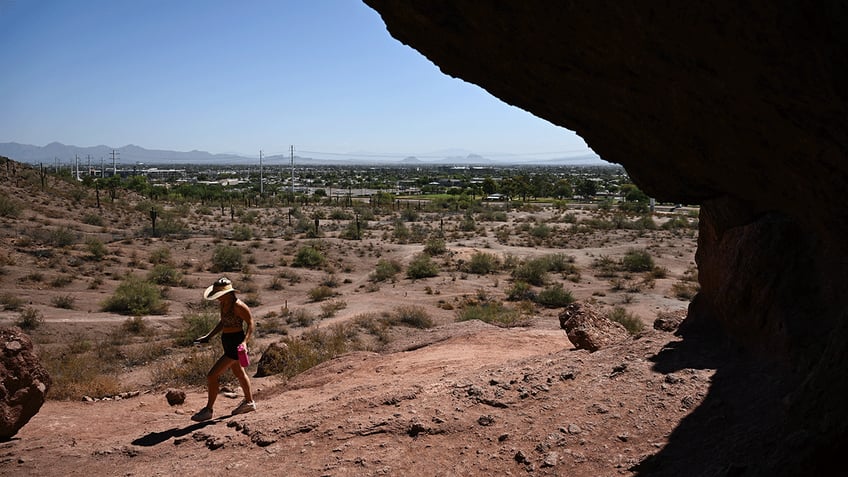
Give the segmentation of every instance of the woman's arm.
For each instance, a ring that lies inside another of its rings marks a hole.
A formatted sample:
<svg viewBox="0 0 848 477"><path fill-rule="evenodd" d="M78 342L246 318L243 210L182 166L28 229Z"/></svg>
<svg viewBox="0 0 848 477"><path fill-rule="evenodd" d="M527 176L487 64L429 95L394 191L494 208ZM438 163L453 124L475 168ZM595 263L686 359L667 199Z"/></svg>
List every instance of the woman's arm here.
<svg viewBox="0 0 848 477"><path fill-rule="evenodd" d="M215 327L211 331L205 335L196 339L195 342L200 343L207 343L211 337L220 332L223 328L223 323L220 319Z"/></svg>

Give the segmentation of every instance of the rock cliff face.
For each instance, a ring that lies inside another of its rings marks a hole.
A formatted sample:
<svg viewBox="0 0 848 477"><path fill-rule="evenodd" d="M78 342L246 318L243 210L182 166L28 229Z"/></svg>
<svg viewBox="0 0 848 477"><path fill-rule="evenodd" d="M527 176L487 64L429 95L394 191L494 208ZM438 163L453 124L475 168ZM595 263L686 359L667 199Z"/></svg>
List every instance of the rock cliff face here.
<svg viewBox="0 0 848 477"><path fill-rule="evenodd" d="M364 0L381 14L391 35L421 52L448 74L475 83L506 102L576 132L605 160L622 164L640 188L658 199L701 204L698 262L701 288L680 331L686 336L706 330L719 330L749 351L781 363L804 380L786 402L789 431L804 442L801 459L820 464L837 455L848 434L845 404L848 358L848 326L843 298L848 296L848 215L842 206L848 186L848 87L848 5L832 0L805 2L784 0L745 2L667 2L660 6L608 0L551 2Z"/></svg>

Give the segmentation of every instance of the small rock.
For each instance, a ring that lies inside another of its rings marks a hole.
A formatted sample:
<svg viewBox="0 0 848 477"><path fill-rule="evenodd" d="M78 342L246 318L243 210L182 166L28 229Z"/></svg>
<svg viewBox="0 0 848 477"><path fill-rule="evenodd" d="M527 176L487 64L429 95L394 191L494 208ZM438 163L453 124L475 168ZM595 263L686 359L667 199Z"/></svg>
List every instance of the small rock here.
<svg viewBox="0 0 848 477"><path fill-rule="evenodd" d="M489 415L483 415L485 416L480 416L477 421L479 425L484 426L490 426L494 424L495 420L493 416Z"/></svg>
<svg viewBox="0 0 848 477"><path fill-rule="evenodd" d="M168 389L165 396L168 403L171 406L183 404L186 398L186 394L184 391L175 389Z"/></svg>
<svg viewBox="0 0 848 477"><path fill-rule="evenodd" d="M545 468L546 467L553 467L557 465L559 461L559 456L557 452L553 451L545 455L541 467Z"/></svg>
<svg viewBox="0 0 848 477"><path fill-rule="evenodd" d="M575 424L570 424L567 426L567 430L568 434L577 435L575 434L579 434L583 431L582 430L579 425Z"/></svg>

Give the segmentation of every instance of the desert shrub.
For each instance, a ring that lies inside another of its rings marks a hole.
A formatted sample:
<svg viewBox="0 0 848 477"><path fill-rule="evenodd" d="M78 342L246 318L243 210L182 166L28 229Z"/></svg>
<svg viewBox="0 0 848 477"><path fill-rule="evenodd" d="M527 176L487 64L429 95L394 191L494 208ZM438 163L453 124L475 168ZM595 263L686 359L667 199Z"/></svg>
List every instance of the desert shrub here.
<svg viewBox="0 0 848 477"><path fill-rule="evenodd" d="M554 254L545 255L542 259L546 264L548 271L562 273L576 273L577 270L574 264L575 258L562 253L556 253Z"/></svg>
<svg viewBox="0 0 848 477"><path fill-rule="evenodd" d="M257 292L252 292L243 294L242 299L247 306L251 307L256 307L261 305L262 303L260 296Z"/></svg>
<svg viewBox="0 0 848 477"><path fill-rule="evenodd" d="M183 386L199 386L207 384L206 374L220 357L220 346L215 346L191 348L188 354L183 355L179 358L165 360L161 360L154 365L151 371L152 383L157 386L164 386L176 384ZM225 382L235 382L235 378L229 373L223 373L220 379Z"/></svg>
<svg viewBox="0 0 848 477"><path fill-rule="evenodd" d="M160 289L154 284L129 274L118 286L113 295L105 300L102 305L102 310L127 315L133 315L164 314L167 310L167 305L162 299Z"/></svg>
<svg viewBox="0 0 848 477"><path fill-rule="evenodd" d="M441 255L447 252L447 248L444 240L440 238L436 237L427 240L424 247L423 252L431 256L436 256Z"/></svg>
<svg viewBox="0 0 848 477"><path fill-rule="evenodd" d="M135 316L129 318L123 322L120 329L122 333L131 335L150 336L154 334L153 328L140 316Z"/></svg>
<svg viewBox="0 0 848 477"><path fill-rule="evenodd" d="M551 228L547 225L543 223L539 223L530 229L530 235L536 238L543 239L548 238L551 234Z"/></svg>
<svg viewBox="0 0 848 477"><path fill-rule="evenodd" d="M19 316L15 323L23 330L34 330L43 324L44 320L43 314L39 311L31 306L28 306L19 312Z"/></svg>
<svg viewBox="0 0 848 477"><path fill-rule="evenodd" d="M194 340L208 333L218 322L219 318L217 313L204 312L202 313L197 313L183 314L181 318L182 322L181 326L175 331L174 341L177 346L188 346L193 344Z"/></svg>
<svg viewBox="0 0 848 477"><path fill-rule="evenodd" d="M103 242L98 239L94 238L87 238L85 242L87 250L91 258L92 259L98 261L103 259L107 253L107 249Z"/></svg>
<svg viewBox="0 0 848 477"><path fill-rule="evenodd" d="M434 324L432 319L424 309L418 306L408 305L410 306L401 306L394 310L390 319L392 324L400 324L416 328L423 329L432 328Z"/></svg>
<svg viewBox="0 0 848 477"><path fill-rule="evenodd" d="M682 300L691 300L696 295L699 290L699 285L695 282L681 280L672 284L671 290L675 297Z"/></svg>
<svg viewBox="0 0 848 477"><path fill-rule="evenodd" d="M329 214L329 218L335 220L353 220L354 218L353 214L342 209L338 208L334 208Z"/></svg>
<svg viewBox="0 0 848 477"><path fill-rule="evenodd" d="M314 329L306 331L297 338L284 338L281 342L285 344L285 351L279 362L275 363L274 371L287 377L292 377L317 365L350 351L354 351L363 348L357 339L356 328L349 324L337 324L324 329Z"/></svg>
<svg viewBox="0 0 848 477"><path fill-rule="evenodd" d="M77 234L73 231L65 227L59 227L59 228L50 230L47 234L47 241L50 245L58 247L64 247L69 246L77 242Z"/></svg>
<svg viewBox="0 0 848 477"><path fill-rule="evenodd" d="M244 264L241 250L238 247L225 245L217 245L213 252L212 263L212 272L225 272L241 270Z"/></svg>
<svg viewBox="0 0 848 477"><path fill-rule="evenodd" d="M61 288L66 286L73 282L74 278L69 275L58 275L50 281L49 285L54 288Z"/></svg>
<svg viewBox="0 0 848 477"><path fill-rule="evenodd" d="M536 295L531 286L527 283L517 279L506 291L507 300L510 301L535 300Z"/></svg>
<svg viewBox="0 0 848 477"><path fill-rule="evenodd" d="M253 230L249 226L237 224L232 227L232 239L236 241L245 241L250 240L253 236Z"/></svg>
<svg viewBox="0 0 848 477"><path fill-rule="evenodd" d="M431 259L430 255L423 253L419 253L412 260L407 269L407 276L413 279L417 279L437 276L439 272L438 265Z"/></svg>
<svg viewBox="0 0 848 477"><path fill-rule="evenodd" d="M468 262L462 267L463 271L479 275L484 275L496 272L500 267L501 261L495 254L484 252L475 252L470 258Z"/></svg>
<svg viewBox="0 0 848 477"><path fill-rule="evenodd" d="M120 381L118 377L118 368L111 361L98 359L91 346L80 347L80 343L73 343L61 349L54 350L46 349L39 353L39 357L51 377L52 385L48 393L48 398L54 400L79 400L84 396L113 396L120 392Z"/></svg>
<svg viewBox="0 0 848 477"><path fill-rule="evenodd" d="M51 303L54 307L64 309L73 309L75 302L75 297L66 293L65 295L56 295L51 299Z"/></svg>
<svg viewBox="0 0 848 477"><path fill-rule="evenodd" d="M387 344L390 340L389 332L390 324L383 316L373 312L357 315L352 321L353 324L367 333L375 337L380 344Z"/></svg>
<svg viewBox="0 0 848 477"><path fill-rule="evenodd" d="M2 305L3 310L12 311L16 311L20 310L24 303L24 300L14 295L8 294L3 294L0 298L0 305Z"/></svg>
<svg viewBox="0 0 848 477"><path fill-rule="evenodd" d="M574 297L571 291L564 289L561 283L556 283L539 292L536 298L536 303L548 308L557 308L564 307L569 304L574 302Z"/></svg>
<svg viewBox="0 0 848 477"><path fill-rule="evenodd" d="M308 295L312 301L317 302L322 301L335 296L335 292L329 287L325 285L320 285L309 290Z"/></svg>
<svg viewBox="0 0 848 477"><path fill-rule="evenodd" d="M618 265L615 260L605 255L601 255L601 256L593 260L592 267L599 271L596 276L606 278L615 276L618 269Z"/></svg>
<svg viewBox="0 0 848 477"><path fill-rule="evenodd" d="M607 314L607 318L623 325L630 335L634 335L638 334L644 329L644 325L640 319L633 314L629 312L624 308L620 306L616 306Z"/></svg>
<svg viewBox="0 0 848 477"><path fill-rule="evenodd" d="M171 265L165 264L156 264L148 274L147 280L158 285L173 286L179 286L182 282L182 273Z"/></svg>
<svg viewBox="0 0 848 477"><path fill-rule="evenodd" d="M307 327L314 323L315 317L308 309L300 308L289 313L286 317L286 323L290 325L297 325L303 327Z"/></svg>
<svg viewBox="0 0 848 477"><path fill-rule="evenodd" d="M20 216L23 207L21 203L11 198L4 194L0 193L0 217L7 217L12 218Z"/></svg>
<svg viewBox="0 0 848 477"><path fill-rule="evenodd" d="M393 238L399 243L406 243L409 241L411 234L408 227L401 221L399 220L394 223Z"/></svg>
<svg viewBox="0 0 848 477"><path fill-rule="evenodd" d="M485 302L469 302L464 304L457 313L457 321L463 321L478 320L501 327L510 327L523 325L524 323L518 310L508 307L499 302L489 301Z"/></svg>
<svg viewBox="0 0 848 477"><path fill-rule="evenodd" d="M99 214L93 213L89 213L84 216L82 220L84 224L95 226L103 226L104 222L103 217Z"/></svg>
<svg viewBox="0 0 848 477"><path fill-rule="evenodd" d="M171 264L171 252L169 248L165 247L161 247L154 250L150 253L149 262L154 265L165 264Z"/></svg>
<svg viewBox="0 0 848 477"><path fill-rule="evenodd" d="M630 249L621 260L622 268L627 271L634 272L644 272L652 270L655 265L652 257L646 250Z"/></svg>
<svg viewBox="0 0 848 477"><path fill-rule="evenodd" d="M651 271L651 275L650 273L651 278L656 279L662 279L667 277L669 272L669 271L666 267L655 266Z"/></svg>
<svg viewBox="0 0 848 477"><path fill-rule="evenodd" d="M376 265L375 270L373 273L369 275L369 279L373 282L380 282L392 279L401 271L402 267L398 261L393 259L379 259Z"/></svg>
<svg viewBox="0 0 848 477"><path fill-rule="evenodd" d="M326 262L326 258L320 250L312 246L308 245L302 247L298 250L292 263L292 266L308 268L319 268Z"/></svg>
<svg viewBox="0 0 848 477"><path fill-rule="evenodd" d="M538 286L542 286L548 281L548 263L544 258L540 257L535 259L527 260L523 262L514 269L512 273L512 278L519 281L523 281L532 285Z"/></svg>
<svg viewBox="0 0 848 477"><path fill-rule="evenodd" d="M329 318L335 315L339 311L347 307L347 303L343 300L333 300L322 303L320 307L321 309L321 318Z"/></svg>

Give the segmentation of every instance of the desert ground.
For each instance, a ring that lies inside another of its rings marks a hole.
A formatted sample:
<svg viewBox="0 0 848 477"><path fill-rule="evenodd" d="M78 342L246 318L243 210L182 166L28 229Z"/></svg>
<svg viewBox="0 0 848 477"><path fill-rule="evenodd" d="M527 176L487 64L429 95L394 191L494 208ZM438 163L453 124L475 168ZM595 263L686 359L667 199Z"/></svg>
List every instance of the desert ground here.
<svg viewBox="0 0 848 477"><path fill-rule="evenodd" d="M312 476L429 475L638 475L708 394L715 369L696 357L661 359L680 342L675 334L651 328L658 315L684 315L698 282L694 258L697 239L697 210L681 209L631 217L574 202L564 208L543 202L516 205L489 204L476 211L435 211L417 202L360 213L364 218L359 238L342 238L353 220L339 204L219 206L159 199L161 233L151 232L150 199L122 189L115 199L92 190L51 177L42 188L35 171L18 166L3 178L0 190L11 211L0 217L1 326L24 324L54 381L46 403L12 440L0 444L0 475L227 475L235 472ZM320 332L346 339L341 353L300 373L252 377L258 411L230 417L242 393L233 380L225 380L212 420L197 424L188 418L206 403L202 374L219 351L216 339L207 345L178 344L189 316L216 315L217 309L201 298L203 290L221 275L229 277L251 308L258 329L251 345L251 377L267 346L278 341L293 343ZM644 325L630 339L592 353L574 347L558 323L561 305L543 305L536 297L559 286L597 313L617 312ZM129 274L149 282L162 270L175 274L167 285L158 284L163 306L154 313L131 315L103 310ZM531 260L551 256L566 257L567 267L544 273L544 283L527 287L533 293L515 299L517 268ZM511 312L510 323L463 319L466 309L491 303ZM215 255L222 246L239 250L242 259L237 270L218 270ZM410 277L411 266L429 246L436 276ZM649 270L629 271L623 259L638 250L653 259ZM308 246L324 259L317 265L298 264L300 252ZM399 272L384 279L374 275L381 262L399 264ZM483 253L496 264L481 275L470 270ZM169 388L186 392L185 403L171 406L164 396ZM411 312L428 324L416 326L399 318ZM198 371L202 377L180 380L179 370ZM291 222L293 208L304 220Z"/></svg>

